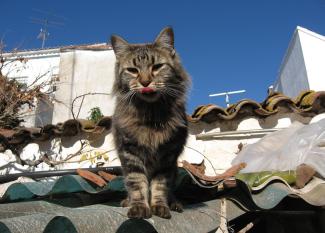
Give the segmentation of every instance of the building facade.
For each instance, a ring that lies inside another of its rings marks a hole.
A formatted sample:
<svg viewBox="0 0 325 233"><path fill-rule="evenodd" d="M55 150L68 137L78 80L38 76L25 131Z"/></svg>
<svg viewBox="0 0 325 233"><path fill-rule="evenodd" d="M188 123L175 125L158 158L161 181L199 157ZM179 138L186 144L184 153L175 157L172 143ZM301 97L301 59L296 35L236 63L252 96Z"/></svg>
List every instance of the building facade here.
<svg viewBox="0 0 325 233"><path fill-rule="evenodd" d="M32 85L35 80L38 79L37 84L50 81L51 85L46 87L47 89L42 91L51 91L51 102L38 102L35 110L24 115L25 126L31 127L35 126L39 127L48 124L56 124L72 118L87 118L91 109L98 106L104 115L112 115L113 112L114 100L110 94L113 85L115 56L113 51L109 45L103 43L97 44L74 46L67 46L55 48L26 51L21 51L3 54L7 64L3 68L3 74L28 86ZM24 58L23 60L16 58Z"/></svg>
<svg viewBox="0 0 325 233"><path fill-rule="evenodd" d="M298 26L295 31L292 38L279 70L278 78L274 84L274 91L280 92L290 97L294 97L305 90L311 90L320 91L325 90L325 68L324 64L325 58L325 37L302 27Z"/></svg>

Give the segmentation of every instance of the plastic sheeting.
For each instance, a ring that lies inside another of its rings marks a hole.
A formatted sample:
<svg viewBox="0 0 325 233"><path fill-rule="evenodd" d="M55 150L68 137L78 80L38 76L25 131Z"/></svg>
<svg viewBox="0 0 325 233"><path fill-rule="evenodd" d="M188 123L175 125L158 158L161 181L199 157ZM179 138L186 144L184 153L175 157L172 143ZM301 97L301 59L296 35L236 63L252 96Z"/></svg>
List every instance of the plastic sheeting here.
<svg viewBox="0 0 325 233"><path fill-rule="evenodd" d="M232 164L237 164L243 162L247 163L247 167L240 172L245 173L267 171L281 171L294 170L301 164L306 164L314 168L321 176L325 177L325 119L324 119L309 125L304 125L298 122L293 123L289 128L270 134L266 136L256 143L249 145L243 149L233 161Z"/></svg>

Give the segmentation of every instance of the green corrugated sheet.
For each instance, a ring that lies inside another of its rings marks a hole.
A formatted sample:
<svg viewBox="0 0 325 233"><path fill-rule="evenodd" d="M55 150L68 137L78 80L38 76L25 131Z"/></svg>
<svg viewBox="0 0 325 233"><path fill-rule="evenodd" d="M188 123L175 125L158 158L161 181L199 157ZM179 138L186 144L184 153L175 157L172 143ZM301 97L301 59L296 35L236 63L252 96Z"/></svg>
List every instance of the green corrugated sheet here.
<svg viewBox="0 0 325 233"><path fill-rule="evenodd" d="M219 226L221 217L218 213L220 212L221 200L214 200L208 202L187 206L183 213L172 212L172 219L163 219L155 216L147 220L131 220L126 217L127 208L115 207L104 204L91 205L75 208L66 207L43 201L37 201L16 203L2 204L0 210L0 232L3 233L53 233L101 233L106 232L131 233L151 233L155 232L164 233L200 233L214 231ZM245 213L231 202L227 202L227 218L231 220Z"/></svg>
<svg viewBox="0 0 325 233"><path fill-rule="evenodd" d="M285 181L286 182L290 185L295 183L296 179L296 172L294 171L262 171L264 172L246 173L240 173L236 175L236 179L238 179L244 182L251 188L255 188L264 184L269 180L271 179L278 178Z"/></svg>
<svg viewBox="0 0 325 233"><path fill-rule="evenodd" d="M283 182L293 183L295 179L295 174L291 172L270 173L266 172L254 174L241 174L237 176L238 187L224 190L202 188L195 184L185 170L180 169L176 185L176 195L185 203L200 203L196 206L188 208L183 214L173 213L173 220L166 220L155 217L149 220L133 221L127 219L125 208L117 207L119 202L125 194L125 190L122 177L118 177L104 187L100 188L77 175L64 176L53 182L16 183L9 186L1 201L6 204L0 204L0 232L22 233L55 232L127 232L130 228L143 230L142 232L186 232L207 232L216 228L219 224L220 198L226 197L237 202L247 210L271 209L278 205L285 197L292 194L292 190ZM325 183L315 186L315 191L300 197L310 203L323 203L322 197L325 192ZM231 207L230 216L235 217L245 213L229 201ZM186 223L191 222L190 228ZM40 197L44 201L39 201ZM213 199L214 201L206 202Z"/></svg>
<svg viewBox="0 0 325 233"><path fill-rule="evenodd" d="M92 184L81 177L77 175L68 175L60 178L54 182L38 182L18 183L12 184L7 190L4 195L2 199L4 201L15 201L19 200L30 199L37 196L42 196L58 194L69 193L82 192L93 193L93 194L106 191L125 191L122 177L118 177L109 183L105 187L101 188L97 186Z"/></svg>

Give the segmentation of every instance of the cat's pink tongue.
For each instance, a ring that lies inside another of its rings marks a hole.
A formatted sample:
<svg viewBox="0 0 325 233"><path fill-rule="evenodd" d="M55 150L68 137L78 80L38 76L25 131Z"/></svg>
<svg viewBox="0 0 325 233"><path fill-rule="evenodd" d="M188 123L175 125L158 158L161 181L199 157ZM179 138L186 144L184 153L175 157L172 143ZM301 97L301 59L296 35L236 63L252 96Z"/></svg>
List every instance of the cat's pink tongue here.
<svg viewBox="0 0 325 233"><path fill-rule="evenodd" d="M141 89L141 93L145 94L148 93L152 93L156 91L152 88L148 87L145 87Z"/></svg>

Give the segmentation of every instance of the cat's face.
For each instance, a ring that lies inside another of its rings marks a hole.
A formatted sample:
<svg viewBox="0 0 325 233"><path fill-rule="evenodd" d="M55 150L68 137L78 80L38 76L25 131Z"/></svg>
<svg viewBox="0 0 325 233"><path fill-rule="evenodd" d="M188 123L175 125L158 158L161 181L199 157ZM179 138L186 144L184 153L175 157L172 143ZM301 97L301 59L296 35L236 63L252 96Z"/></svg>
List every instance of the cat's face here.
<svg viewBox="0 0 325 233"><path fill-rule="evenodd" d="M124 96L132 101L132 98L139 98L144 101L149 102L154 102L161 98L167 96L176 98L176 97L185 92L185 85L186 80L179 75L178 71L180 64L174 49L174 39L173 30L170 28L166 28L159 34L154 43L150 44L129 44L123 39L117 36L112 36L111 41L116 57L117 61L116 71L115 90L119 94Z"/></svg>

